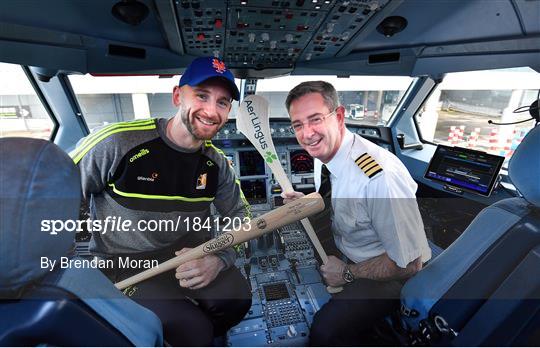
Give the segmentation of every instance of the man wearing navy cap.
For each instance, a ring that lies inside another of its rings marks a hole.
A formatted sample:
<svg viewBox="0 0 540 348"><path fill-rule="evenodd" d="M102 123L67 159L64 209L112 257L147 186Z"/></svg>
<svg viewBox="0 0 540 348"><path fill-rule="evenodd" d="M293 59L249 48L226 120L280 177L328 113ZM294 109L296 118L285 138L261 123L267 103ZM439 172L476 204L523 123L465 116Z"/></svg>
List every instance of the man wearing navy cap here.
<svg viewBox="0 0 540 348"><path fill-rule="evenodd" d="M115 269L102 269L114 283L143 270L154 261L163 262L209 239L214 220L210 218L211 203L222 216L242 219L250 217L249 206L242 193L234 172L221 151L213 146L210 140L227 121L233 99L238 100L240 95L233 76L220 59L203 56L194 60L187 68L173 92L172 101L179 111L170 119L154 119L130 121L106 126L84 138L70 155L81 170L83 192L93 220L106 221L114 218L132 222L130 230L93 231L89 249L97 258L114 261ZM251 296L247 283L234 264L236 255L233 248L180 265L175 271L168 272L128 288L123 293L155 312L163 323L165 340L172 345L204 346L212 344L213 337L225 334L228 329L239 322L250 308ZM135 261L138 267L126 267L126 260ZM157 224L160 228L149 228Z"/></svg>

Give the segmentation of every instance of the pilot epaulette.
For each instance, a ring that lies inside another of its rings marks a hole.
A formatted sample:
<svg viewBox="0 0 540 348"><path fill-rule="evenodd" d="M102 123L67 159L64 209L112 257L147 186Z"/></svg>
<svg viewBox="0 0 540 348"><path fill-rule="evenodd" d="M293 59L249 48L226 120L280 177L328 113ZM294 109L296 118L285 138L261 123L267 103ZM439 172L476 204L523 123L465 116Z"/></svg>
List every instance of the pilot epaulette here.
<svg viewBox="0 0 540 348"><path fill-rule="evenodd" d="M369 154L365 153L361 155L355 160L356 165L370 178L383 171L383 170L380 166Z"/></svg>

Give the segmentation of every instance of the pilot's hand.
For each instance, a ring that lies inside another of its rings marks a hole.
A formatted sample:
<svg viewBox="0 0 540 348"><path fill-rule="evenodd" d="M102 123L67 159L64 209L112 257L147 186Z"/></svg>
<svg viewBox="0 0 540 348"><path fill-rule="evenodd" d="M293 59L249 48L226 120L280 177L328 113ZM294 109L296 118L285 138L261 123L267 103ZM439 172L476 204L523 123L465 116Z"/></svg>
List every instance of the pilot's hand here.
<svg viewBox="0 0 540 348"><path fill-rule="evenodd" d="M290 191L288 192L283 192L281 193L281 197L284 198L284 204L290 203L291 202L295 200L304 196L306 196L301 192L294 191Z"/></svg>
<svg viewBox="0 0 540 348"><path fill-rule="evenodd" d="M225 262L217 256L212 254L184 263L176 268L176 272L175 276L179 281L179 286L193 290L199 289L204 287L211 283L217 276L221 270L225 269ZM177 256L191 249L192 248L183 248L183 249L175 253Z"/></svg>
<svg viewBox="0 0 540 348"><path fill-rule="evenodd" d="M321 273L327 285L331 286L336 287L343 285L346 283L343 277L343 272L345 268L346 264L338 258L332 255L328 256L328 262L324 264L320 267Z"/></svg>

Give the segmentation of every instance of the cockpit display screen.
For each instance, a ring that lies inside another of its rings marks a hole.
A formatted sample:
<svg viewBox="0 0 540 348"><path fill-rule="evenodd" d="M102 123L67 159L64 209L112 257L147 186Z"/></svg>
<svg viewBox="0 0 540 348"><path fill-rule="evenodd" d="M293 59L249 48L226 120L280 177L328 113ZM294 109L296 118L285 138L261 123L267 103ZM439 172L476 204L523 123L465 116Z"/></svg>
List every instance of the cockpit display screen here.
<svg viewBox="0 0 540 348"><path fill-rule="evenodd" d="M425 178L437 181L472 192L485 196L489 196L496 181L497 176L504 160L504 157L489 154L474 150L457 147L450 147L439 144L425 174Z"/></svg>
<svg viewBox="0 0 540 348"><path fill-rule="evenodd" d="M288 298L290 298L290 295L286 285L283 283L275 283L277 284L272 284L264 285L263 287L265 298L268 301L280 300Z"/></svg>
<svg viewBox="0 0 540 348"><path fill-rule="evenodd" d="M246 176L265 175L265 168L264 161L261 155L256 151L239 151L240 176Z"/></svg>
<svg viewBox="0 0 540 348"><path fill-rule="evenodd" d="M249 204L263 204L267 203L266 179L251 179L253 180L245 179L241 179L240 183L242 191Z"/></svg>
<svg viewBox="0 0 540 348"><path fill-rule="evenodd" d="M290 152L291 172L293 174L297 174L312 173L314 169L314 162L312 157L304 150L295 150Z"/></svg>

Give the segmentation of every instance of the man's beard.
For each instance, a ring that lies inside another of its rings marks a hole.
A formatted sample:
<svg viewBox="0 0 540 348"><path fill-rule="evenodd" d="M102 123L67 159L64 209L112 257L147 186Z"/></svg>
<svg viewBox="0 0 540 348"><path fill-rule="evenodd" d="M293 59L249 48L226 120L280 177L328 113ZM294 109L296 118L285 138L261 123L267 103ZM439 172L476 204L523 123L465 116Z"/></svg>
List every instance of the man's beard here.
<svg viewBox="0 0 540 348"><path fill-rule="evenodd" d="M210 134L204 134L200 132L196 125L194 125L195 121L195 116L192 114L190 118L190 109L185 109L181 105L181 118L182 122L185 126L188 131L194 139L199 141L210 140L215 136L220 127L217 127L215 131Z"/></svg>

